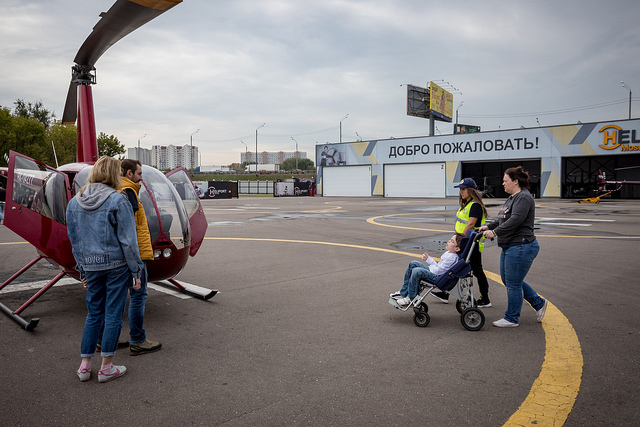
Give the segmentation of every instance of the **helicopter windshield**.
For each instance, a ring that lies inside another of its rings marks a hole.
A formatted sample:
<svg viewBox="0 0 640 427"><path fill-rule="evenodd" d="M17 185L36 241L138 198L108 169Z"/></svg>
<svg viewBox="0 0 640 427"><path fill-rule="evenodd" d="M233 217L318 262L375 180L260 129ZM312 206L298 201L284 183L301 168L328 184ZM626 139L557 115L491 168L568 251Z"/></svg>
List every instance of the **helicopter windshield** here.
<svg viewBox="0 0 640 427"><path fill-rule="evenodd" d="M174 186L164 174L156 169L149 166L142 165L142 181L144 184L140 190L139 196L145 210L152 243L160 236L160 226L161 224L163 233L171 239L176 248L180 249L190 245L190 231L187 213L184 205ZM153 204L152 199L149 193L152 195L157 207L157 212Z"/></svg>
<svg viewBox="0 0 640 427"><path fill-rule="evenodd" d="M65 224L65 214L68 201L65 186L64 174L47 168L31 159L17 156L15 158L15 167L14 182L12 200L21 205L51 219L61 224Z"/></svg>
<svg viewBox="0 0 640 427"><path fill-rule="evenodd" d="M170 238L178 250L190 245L190 232L187 213L184 205L174 186L164 174L156 169L143 164L142 169L143 183L138 194L147 218L152 243L156 241L160 235L161 226L165 235ZM89 174L92 166L80 170L75 178L74 183L76 192L87 183ZM157 207L156 209L147 189L151 191Z"/></svg>

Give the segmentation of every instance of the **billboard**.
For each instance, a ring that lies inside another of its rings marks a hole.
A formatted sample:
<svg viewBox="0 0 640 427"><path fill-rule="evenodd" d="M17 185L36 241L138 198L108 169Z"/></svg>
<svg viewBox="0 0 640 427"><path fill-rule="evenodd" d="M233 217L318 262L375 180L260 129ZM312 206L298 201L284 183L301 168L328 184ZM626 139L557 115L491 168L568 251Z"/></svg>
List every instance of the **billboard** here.
<svg viewBox="0 0 640 427"><path fill-rule="evenodd" d="M481 127L476 125L455 124L454 129L454 134L456 134L477 133L481 131Z"/></svg>
<svg viewBox="0 0 640 427"><path fill-rule="evenodd" d="M429 91L428 89L406 84L407 88L407 115L425 118L429 118Z"/></svg>
<svg viewBox="0 0 640 427"><path fill-rule="evenodd" d="M435 83L431 82L430 85L430 102L429 107L433 115L438 119L448 122L452 122L453 112L453 95Z"/></svg>

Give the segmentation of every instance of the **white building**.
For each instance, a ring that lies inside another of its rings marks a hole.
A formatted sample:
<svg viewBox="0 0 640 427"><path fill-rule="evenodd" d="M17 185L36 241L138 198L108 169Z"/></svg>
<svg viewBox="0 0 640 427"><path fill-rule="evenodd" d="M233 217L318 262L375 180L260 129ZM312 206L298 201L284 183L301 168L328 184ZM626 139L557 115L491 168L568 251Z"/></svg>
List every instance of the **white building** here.
<svg viewBox="0 0 640 427"><path fill-rule="evenodd" d="M272 164L279 165L285 160L291 158L296 158L296 152L299 159L307 159L307 153L302 151L284 152L283 151L277 152L269 152L265 151L258 153L258 164ZM248 151L241 153L241 163L255 163L256 153Z"/></svg>
<svg viewBox="0 0 640 427"><path fill-rule="evenodd" d="M152 150L148 149L133 147L135 148L127 148L127 158L132 159L138 160L144 165L152 165Z"/></svg>
<svg viewBox="0 0 640 427"><path fill-rule="evenodd" d="M195 169L198 165L198 158L199 154L197 146L193 146L193 151L191 145L177 146L172 145L164 146L154 145L151 151L151 165L160 170L171 170L179 167L183 167L186 169Z"/></svg>

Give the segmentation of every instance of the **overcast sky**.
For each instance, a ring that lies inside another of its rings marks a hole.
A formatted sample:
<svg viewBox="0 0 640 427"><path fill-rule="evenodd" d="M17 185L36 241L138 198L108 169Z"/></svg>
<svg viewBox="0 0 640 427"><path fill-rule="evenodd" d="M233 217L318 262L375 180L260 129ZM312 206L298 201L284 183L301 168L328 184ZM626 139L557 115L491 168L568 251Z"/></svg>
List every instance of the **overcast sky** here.
<svg viewBox="0 0 640 427"><path fill-rule="evenodd" d="M640 4L635 0L502 1L352 0L186 0L112 46L96 63L98 84L93 87L97 131L115 135L128 147L134 147L141 136L141 146L188 144L193 131L193 143L201 149L203 165L238 163L246 145L254 153L256 128L266 123L258 132L258 151L295 151L294 138L313 161L315 143L338 142L342 117L342 142L428 135L428 120L406 116L406 83L424 87L432 80L454 91L454 113L459 104L459 122L493 130L628 118L629 91L619 83L623 80L636 94L640 94ZM61 118L75 54L103 13L115 0L0 0L0 105L12 108L14 100L39 101ZM436 134L452 133L452 124L436 121ZM634 101L634 117L640 116L640 105Z"/></svg>

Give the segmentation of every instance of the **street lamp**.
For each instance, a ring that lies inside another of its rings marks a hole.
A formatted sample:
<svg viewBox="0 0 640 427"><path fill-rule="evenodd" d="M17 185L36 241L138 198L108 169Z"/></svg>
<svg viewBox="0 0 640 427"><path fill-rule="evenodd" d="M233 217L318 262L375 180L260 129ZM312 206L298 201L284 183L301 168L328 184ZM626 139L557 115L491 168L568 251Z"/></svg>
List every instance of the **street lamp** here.
<svg viewBox="0 0 640 427"><path fill-rule="evenodd" d="M136 160L141 161L140 158L140 140L147 136L146 132L142 137L138 138L137 158Z"/></svg>
<svg viewBox="0 0 640 427"><path fill-rule="evenodd" d="M342 143L342 121L346 119L349 115L350 114L346 114L341 120L340 118L340 135L339 142Z"/></svg>
<svg viewBox="0 0 640 427"><path fill-rule="evenodd" d="M456 120L455 124L457 125L459 123L458 120L458 112L460 108L463 104L464 101L461 101L459 105L457 106L456 111Z"/></svg>
<svg viewBox="0 0 640 427"><path fill-rule="evenodd" d="M193 167L193 135L194 135L199 132L199 129L198 129L190 135L191 150L190 155L190 165L192 169Z"/></svg>
<svg viewBox="0 0 640 427"><path fill-rule="evenodd" d="M629 90L629 114L628 118L631 119L631 110L632 96L632 92L631 88L627 85L626 85L624 81L622 81L620 82L623 87Z"/></svg>
<svg viewBox="0 0 640 427"><path fill-rule="evenodd" d="M263 124L257 127L256 130L255 142L256 146L256 175L258 175L258 130L266 125L266 123L263 123Z"/></svg>
<svg viewBox="0 0 640 427"><path fill-rule="evenodd" d="M247 165L248 161L248 148L246 143L242 140L240 142L245 145L245 162Z"/></svg>
<svg viewBox="0 0 640 427"><path fill-rule="evenodd" d="M291 139L295 142L296 148L295 154L296 164L296 170L298 170L298 144L297 140L295 140L292 136Z"/></svg>

